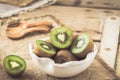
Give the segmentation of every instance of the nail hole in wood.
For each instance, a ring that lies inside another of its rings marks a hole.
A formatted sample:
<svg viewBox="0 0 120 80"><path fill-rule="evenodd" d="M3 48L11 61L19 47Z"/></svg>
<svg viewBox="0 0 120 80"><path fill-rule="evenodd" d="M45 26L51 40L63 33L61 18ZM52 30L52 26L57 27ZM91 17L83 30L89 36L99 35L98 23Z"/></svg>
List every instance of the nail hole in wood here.
<svg viewBox="0 0 120 80"><path fill-rule="evenodd" d="M113 13L110 11L104 11L104 13Z"/></svg>
<svg viewBox="0 0 120 80"><path fill-rule="evenodd" d="M110 5L110 3L102 3L105 5Z"/></svg>
<svg viewBox="0 0 120 80"><path fill-rule="evenodd" d="M116 17L111 17L112 20L116 20Z"/></svg>
<svg viewBox="0 0 120 80"><path fill-rule="evenodd" d="M111 49L109 48L105 48L106 51L111 51Z"/></svg>
<svg viewBox="0 0 120 80"><path fill-rule="evenodd" d="M89 9L85 10L87 12L93 11Z"/></svg>
<svg viewBox="0 0 120 80"><path fill-rule="evenodd" d="M89 1L88 0L87 4L93 4L93 2Z"/></svg>

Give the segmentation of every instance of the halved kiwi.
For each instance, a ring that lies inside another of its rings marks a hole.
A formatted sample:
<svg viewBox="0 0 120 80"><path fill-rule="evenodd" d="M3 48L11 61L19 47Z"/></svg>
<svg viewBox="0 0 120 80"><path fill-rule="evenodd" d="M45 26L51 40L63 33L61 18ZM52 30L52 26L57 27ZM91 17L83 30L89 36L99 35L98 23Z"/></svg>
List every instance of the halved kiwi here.
<svg viewBox="0 0 120 80"><path fill-rule="evenodd" d="M72 42L72 38L73 36L72 32L69 28L65 27L57 27L59 28L55 28L51 31L50 36L51 43L56 47L60 49L66 48L70 46Z"/></svg>
<svg viewBox="0 0 120 80"><path fill-rule="evenodd" d="M23 58L20 57L16 55L9 55L5 57L3 63L5 69L7 73L8 74L12 77L20 77L25 70L26 68L26 63Z"/></svg>
<svg viewBox="0 0 120 80"><path fill-rule="evenodd" d="M78 35L77 38L75 38L71 46L71 49L70 49L72 53L78 57L83 58L85 58L88 53L93 51L94 46L93 41L88 34L80 34L82 35Z"/></svg>
<svg viewBox="0 0 120 80"><path fill-rule="evenodd" d="M43 57L51 57L56 54L56 49L49 43L45 41L41 40L36 40L36 42L34 46L34 51L38 56Z"/></svg>
<svg viewBox="0 0 120 80"><path fill-rule="evenodd" d="M59 52L55 55L54 60L56 63L63 63L76 60L76 57L68 50L67 49L63 50L57 51Z"/></svg>

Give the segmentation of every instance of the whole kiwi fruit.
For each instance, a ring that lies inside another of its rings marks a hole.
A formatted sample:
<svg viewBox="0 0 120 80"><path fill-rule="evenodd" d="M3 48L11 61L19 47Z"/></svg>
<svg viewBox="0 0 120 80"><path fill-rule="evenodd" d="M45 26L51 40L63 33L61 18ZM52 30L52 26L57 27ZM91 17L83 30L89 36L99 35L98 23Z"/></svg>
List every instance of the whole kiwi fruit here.
<svg viewBox="0 0 120 80"><path fill-rule="evenodd" d="M65 49L63 50L57 51L59 52L55 55L54 60L56 63L63 63L76 60L76 58L69 50Z"/></svg>

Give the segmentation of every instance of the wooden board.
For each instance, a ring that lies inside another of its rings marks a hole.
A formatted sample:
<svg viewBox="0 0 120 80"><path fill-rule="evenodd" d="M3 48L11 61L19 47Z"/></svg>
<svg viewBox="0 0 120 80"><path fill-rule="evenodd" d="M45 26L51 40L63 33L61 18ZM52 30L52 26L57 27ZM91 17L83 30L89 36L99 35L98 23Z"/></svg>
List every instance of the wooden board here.
<svg viewBox="0 0 120 80"><path fill-rule="evenodd" d="M119 35L119 29L120 25L119 21L120 23L120 18L116 16L113 16L109 17L105 20L103 33L101 41L100 54L99 54L102 58L111 68L115 69L115 64L117 52L118 43Z"/></svg>
<svg viewBox="0 0 120 80"><path fill-rule="evenodd" d="M119 44L117 57L116 63L116 67L114 68L116 68L116 72L117 76L119 76L120 78L120 44Z"/></svg>
<svg viewBox="0 0 120 80"><path fill-rule="evenodd" d="M88 7L97 8L101 8L114 9L120 9L120 3L119 5L120 1L120 0L58 0L56 4L63 5L68 5L77 6Z"/></svg>

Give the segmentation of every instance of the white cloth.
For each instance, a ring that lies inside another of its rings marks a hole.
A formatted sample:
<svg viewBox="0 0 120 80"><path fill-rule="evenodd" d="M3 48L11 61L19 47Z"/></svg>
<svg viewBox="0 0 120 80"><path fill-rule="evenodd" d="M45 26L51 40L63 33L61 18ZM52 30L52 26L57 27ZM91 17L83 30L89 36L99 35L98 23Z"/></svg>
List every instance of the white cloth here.
<svg viewBox="0 0 120 80"><path fill-rule="evenodd" d="M0 18L8 17L13 15L18 14L29 11L31 11L39 7L43 7L49 5L50 5L56 2L56 0L37 0L39 1L35 2L28 6L22 7L17 7L12 5L1 3L0 4Z"/></svg>

